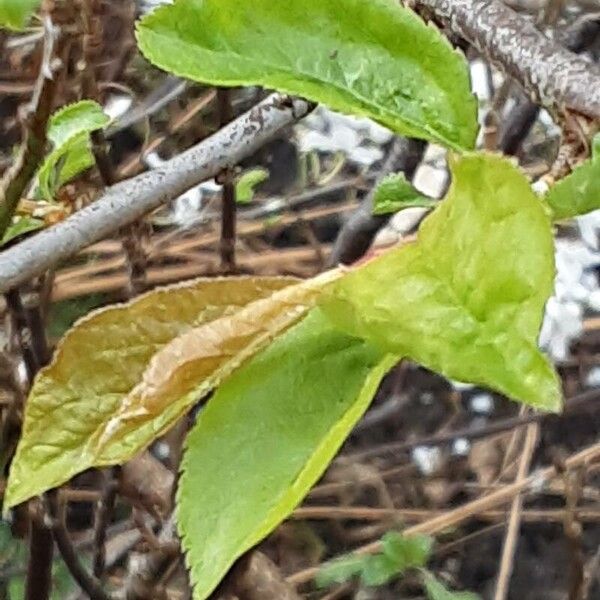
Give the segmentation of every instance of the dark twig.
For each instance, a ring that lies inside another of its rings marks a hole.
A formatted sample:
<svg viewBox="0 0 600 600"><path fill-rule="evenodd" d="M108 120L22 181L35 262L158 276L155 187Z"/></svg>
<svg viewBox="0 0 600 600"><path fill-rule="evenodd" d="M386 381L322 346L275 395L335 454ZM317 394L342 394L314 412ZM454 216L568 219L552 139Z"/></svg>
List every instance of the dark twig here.
<svg viewBox="0 0 600 600"><path fill-rule="evenodd" d="M67 531L65 521L65 508L64 503L59 501L56 490L53 490L46 495L48 511L52 519L52 533L57 546L65 564L74 579L91 600L111 600L111 596L104 590L99 581L90 574L87 571L81 563Z"/></svg>
<svg viewBox="0 0 600 600"><path fill-rule="evenodd" d="M228 167L222 174L223 185L222 190L222 209L220 246L221 264L222 269L232 273L235 269L236 214L237 212L235 188L232 170ZM224 88L218 90L217 95L217 99L219 114L219 125L223 127L232 120L232 113L231 90Z"/></svg>
<svg viewBox="0 0 600 600"><path fill-rule="evenodd" d="M517 154L523 142L531 130L537 119L540 109L538 105L530 100L525 94L521 94L521 98L516 106L507 117L501 130L500 147L505 154L513 155ZM556 36L558 41L564 45L567 49L575 53L582 53L592 46L600 33L600 19L597 14L594 18L583 20L564 30L559 30Z"/></svg>
<svg viewBox="0 0 600 600"><path fill-rule="evenodd" d="M417 6L431 10L435 17L448 24L451 30L469 42L492 62L521 84L541 105L551 110L561 112L568 109L596 119L600 118L600 69L589 61L572 53L546 37L528 20L498 0L416 0Z"/></svg>
<svg viewBox="0 0 600 600"><path fill-rule="evenodd" d="M175 520L173 514L164 524L157 537L160 547L153 551L146 554L135 562L135 566L130 567L124 586L124 595L127 600L145 600L152 597L152 590L163 569L168 566L171 560L178 550L178 543L176 539Z"/></svg>
<svg viewBox="0 0 600 600"><path fill-rule="evenodd" d="M33 308L25 308L19 290L13 289L5 294L6 301L14 333L27 370L28 385L30 385L37 372L48 360L49 353L39 305ZM52 585L53 542L51 533L44 520L43 511L37 501L33 500L27 505L31 509L29 521L29 559L27 565L25 600L47 600L50 596ZM19 397L20 402L15 398L6 419L10 421L7 433L10 433L10 438L2 441L8 446L2 449L2 462L8 461L16 444L16 439L20 433L22 404L24 397Z"/></svg>
<svg viewBox="0 0 600 600"><path fill-rule="evenodd" d="M588 600L591 596L591 592L595 583L600 586L600 582L598 576L600 572L600 544L596 551L587 564L585 570L582 595L582 600Z"/></svg>
<svg viewBox="0 0 600 600"><path fill-rule="evenodd" d="M526 478L500 487L496 490L458 507L450 509L426 521L404 529L402 534L409 536L420 534L434 535L442 531L454 528L475 516L510 501L515 495L533 487L538 488L556 476L558 470L553 466L539 469ZM600 458L600 444L593 444L567 458L564 463L566 469L575 469L592 463ZM322 566L307 568L292 575L287 578L288 582L298 585L308 582L318 574ZM354 554L365 555L380 552L382 547L381 541L375 541L355 549Z"/></svg>
<svg viewBox="0 0 600 600"><path fill-rule="evenodd" d="M50 529L45 525L43 515L41 510L35 510L36 513L31 520L30 525L29 554L27 574L25 588L25 600L47 600L50 596L52 585L52 577L53 541Z"/></svg>
<svg viewBox="0 0 600 600"><path fill-rule="evenodd" d="M25 309L21 297L20 291L16 289L12 289L5 294L5 298L11 322L11 327L16 339L17 350L21 353L26 367L28 383L31 383L35 375L42 365L38 360L31 343L31 337L30 332L26 335L28 327L27 319Z"/></svg>
<svg viewBox="0 0 600 600"><path fill-rule="evenodd" d="M10 225L17 206L33 177L44 156L47 138L47 124L52 108L56 83L53 72L57 66L53 64L54 48L58 32L47 15L44 19L44 38L43 55L39 75L34 89L33 96L24 120L25 134L24 140L17 157L0 182L0 240Z"/></svg>
<svg viewBox="0 0 600 600"><path fill-rule="evenodd" d="M426 145L423 141L411 139L397 138L393 143L388 157L371 191L361 204L340 229L328 262L328 266L334 266L340 263L349 265L362 256L368 249L378 231L388 222L390 215L372 215L374 191L379 181L391 172L402 171L410 181L412 178L422 158Z"/></svg>
<svg viewBox="0 0 600 600"><path fill-rule="evenodd" d="M585 589L585 560L582 536L583 532L581 524L577 518L576 513L584 485L585 471L582 467L569 472L565 465L565 458L560 451L556 451L554 459L555 467L557 471L563 478L565 494L565 510L563 522L563 529L569 552L570 564L568 600L583 600Z"/></svg>
<svg viewBox="0 0 600 600"><path fill-rule="evenodd" d="M343 455L344 459L357 461L387 453L396 453L413 449L418 446L438 446L450 443L457 439L462 438L473 440L489 436L529 424L559 418L555 415L550 413L531 413L525 415L501 419L480 427L468 426L457 430L439 433L413 440L387 443L373 446L365 450L361 450ZM600 390L592 389L576 395L566 400L563 414L568 415L593 407L600 397Z"/></svg>
<svg viewBox="0 0 600 600"><path fill-rule="evenodd" d="M113 513L117 495L117 484L112 477L112 469L109 472L104 474L104 484L102 492L96 506L94 528L94 546L93 573L96 578L101 579L104 572L106 559L106 536L108 527Z"/></svg>
<svg viewBox="0 0 600 600"><path fill-rule="evenodd" d="M147 258L143 247L142 240L145 232L143 222L136 222L122 230L122 246L125 256L128 275L127 295L131 299L144 291L147 285L146 276ZM93 99L98 99L98 90L94 68L90 57L92 53L94 36L92 0L81 0L81 16L83 32L82 39L82 91L84 96ZM91 133L92 143L92 148L98 172L105 188L118 182L116 171L107 152L107 143L103 131L97 130Z"/></svg>

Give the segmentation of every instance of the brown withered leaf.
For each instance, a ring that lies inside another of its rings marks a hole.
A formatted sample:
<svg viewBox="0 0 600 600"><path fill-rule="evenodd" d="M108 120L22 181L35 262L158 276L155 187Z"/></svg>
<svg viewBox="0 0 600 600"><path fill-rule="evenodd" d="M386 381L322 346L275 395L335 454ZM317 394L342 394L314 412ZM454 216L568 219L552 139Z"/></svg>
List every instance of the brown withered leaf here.
<svg viewBox="0 0 600 600"><path fill-rule="evenodd" d="M129 393L96 441L98 461L102 464L113 464L122 460L123 453L133 446L139 448L139 440L153 439L176 421L187 409L213 389L246 360L250 358L304 316L320 296L323 287L339 278L343 272L337 269L275 292L270 296L258 299L232 314L221 317L192 329L174 339L153 356L139 382Z"/></svg>

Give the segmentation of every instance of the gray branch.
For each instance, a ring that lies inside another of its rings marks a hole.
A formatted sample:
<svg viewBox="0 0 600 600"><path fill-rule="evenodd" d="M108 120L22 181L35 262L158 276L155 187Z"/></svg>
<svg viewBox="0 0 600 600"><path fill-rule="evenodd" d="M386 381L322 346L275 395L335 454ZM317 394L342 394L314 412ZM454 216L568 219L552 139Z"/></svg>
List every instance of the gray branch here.
<svg viewBox="0 0 600 600"><path fill-rule="evenodd" d="M498 67L519 82L540 104L550 109L569 109L600 120L600 68L584 58L576 55L545 36L527 19L497 0L416 0L418 6L428 8L436 18L449 25L450 29L468 41Z"/></svg>
<svg viewBox="0 0 600 600"><path fill-rule="evenodd" d="M98 200L57 225L31 237L0 254L0 292L5 292L35 276L39 275L93 243L104 238L120 228L131 223L207 179L213 177L226 167L233 166L258 149L279 130L307 114L311 107L307 102L274 94L207 139L167 162L160 167L108 188Z"/></svg>

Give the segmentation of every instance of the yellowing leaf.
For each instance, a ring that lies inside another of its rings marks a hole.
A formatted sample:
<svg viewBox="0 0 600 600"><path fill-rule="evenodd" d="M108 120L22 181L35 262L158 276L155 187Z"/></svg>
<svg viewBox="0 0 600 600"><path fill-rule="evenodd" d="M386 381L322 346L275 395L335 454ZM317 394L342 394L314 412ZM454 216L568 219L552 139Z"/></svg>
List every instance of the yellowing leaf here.
<svg viewBox="0 0 600 600"><path fill-rule="evenodd" d="M466 61L444 37L395 0L178 0L173 4L161 7L140 21L137 31L138 44L145 56L155 65L183 77L219 86L260 85L329 105L333 109L372 118L402 134L438 141L453 148L473 148L477 131L476 102L471 92Z"/></svg>
<svg viewBox="0 0 600 600"><path fill-rule="evenodd" d="M151 440L163 432L201 398L218 385L246 360L261 350L305 315L320 297L323 287L339 278L342 273L336 269L314 278L284 288L248 304L237 311L193 328L172 340L153 356L138 383L122 402L97 438L97 464L112 464L123 461L123 457L132 455L131 448L140 449L140 441Z"/></svg>
<svg viewBox="0 0 600 600"><path fill-rule="evenodd" d="M492 387L513 398L543 409L556 410L561 406L561 391L555 371L536 345L546 300L552 291L554 273L552 232L549 219L542 204L532 191L525 176L505 158L493 155L477 154L452 161L453 184L446 199L423 223L416 242L390 251L351 273L334 285L323 305L324 310L336 325L354 335L363 337L382 348L408 357L451 378Z"/></svg>
<svg viewBox="0 0 600 600"><path fill-rule="evenodd" d="M152 291L129 303L110 307L92 313L80 321L68 332L59 345L51 364L40 372L34 383L26 405L22 435L12 464L4 502L4 510L66 481L72 476L90 467L108 463L108 459L100 454L99 441L114 416L121 408L127 396L141 379L152 356L179 335L226 314L230 314L256 299L266 297L296 281L289 278L259 278L202 279ZM154 422L152 413L148 418L148 428L127 439L128 444L109 454L115 462L124 462L160 434L160 427Z"/></svg>
<svg viewBox="0 0 600 600"><path fill-rule="evenodd" d="M194 599L201 600L207 598L236 558L263 538L294 509L322 473L370 402L384 373L395 363L395 359L380 352L368 343L335 330L319 311L315 310L224 382L200 413L196 424L188 436L177 498L177 521L194 587Z"/></svg>

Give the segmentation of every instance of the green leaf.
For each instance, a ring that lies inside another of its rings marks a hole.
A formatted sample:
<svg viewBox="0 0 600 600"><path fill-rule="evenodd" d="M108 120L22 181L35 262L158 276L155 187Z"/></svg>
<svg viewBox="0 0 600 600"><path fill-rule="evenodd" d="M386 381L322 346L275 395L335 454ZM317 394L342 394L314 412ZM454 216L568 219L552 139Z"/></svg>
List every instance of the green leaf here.
<svg viewBox="0 0 600 600"><path fill-rule="evenodd" d="M553 288L554 268L553 241L550 220L524 175L508 160L497 155L473 154L451 161L453 180L448 196L421 226L417 241L389 251L339 280L323 299L323 308L337 326L353 335L363 337L383 349L408 357L450 378L491 387L513 398L542 409L557 410L562 406L560 385L553 367L538 349L537 340L545 303Z"/></svg>
<svg viewBox="0 0 600 600"><path fill-rule="evenodd" d="M324 564L316 576L316 583L317 587L322 588L329 587L335 584L341 584L361 575L365 567L367 556L350 554Z"/></svg>
<svg viewBox="0 0 600 600"><path fill-rule="evenodd" d="M352 554L325 564L317 576L316 581L318 587L326 587L336 583L342 583L354 577L359 576L365 586L380 586L401 575L408 569L425 566L431 553L433 541L429 536L414 536L406 537L399 533L393 531L385 534L382 539L382 551L373 555L362 555Z"/></svg>
<svg viewBox="0 0 600 600"><path fill-rule="evenodd" d="M594 140L592 157L574 169L572 173L554 184L546 194L545 199L552 211L554 220L569 219L595 210L600 209L600 151L598 147L600 140L600 135L597 135Z"/></svg>
<svg viewBox="0 0 600 600"><path fill-rule="evenodd" d="M117 438L115 443L106 445L100 443L109 428L116 434L120 422L113 419L123 409L130 394L143 377L154 354L166 347L177 338L224 315L231 314L259 298L264 298L296 281L289 278L245 278L201 279L155 290L139 297L129 303L117 305L95 311L77 323L59 344L52 362L38 374L26 404L22 436L12 463L4 503L4 510L65 482L74 475L94 466L124 462L149 444L166 429L181 412L164 410L165 405L131 405L129 409L144 408L144 416L137 415L125 439ZM184 405L178 409L184 411L191 405Z"/></svg>
<svg viewBox="0 0 600 600"><path fill-rule="evenodd" d="M435 206L437 202L420 193L406 178L403 172L391 174L384 178L377 187L374 195L373 214L378 215L392 213L411 207L418 207L431 208Z"/></svg>
<svg viewBox="0 0 600 600"><path fill-rule="evenodd" d="M424 566L427 562L431 553L433 546L433 538L423 535L406 536L394 531L385 534L382 539L382 553L395 563L399 569L404 570L411 568Z"/></svg>
<svg viewBox="0 0 600 600"><path fill-rule="evenodd" d="M65 106L55 112L51 117L48 126L48 138L55 147L61 146L66 143L75 136L83 132L88 133L105 127L109 123L109 118L103 111L101 107L97 102L90 100L83 100L78 102Z"/></svg>
<svg viewBox="0 0 600 600"><path fill-rule="evenodd" d="M242 204L246 204L251 202L254 196L254 190L256 186L268 179L269 175L269 171L266 169L258 167L250 170L242 174L237 181L235 186L236 196L236 201Z"/></svg>
<svg viewBox="0 0 600 600"><path fill-rule="evenodd" d="M0 0L0 27L5 27L16 30L21 30L25 28L32 14L40 4L40 0Z"/></svg>
<svg viewBox="0 0 600 600"><path fill-rule="evenodd" d="M403 574L408 568L422 567L426 564L432 549L432 539L426 536L417 536L405 537L396 532L388 532L382 539L382 552L368 557L361 575L361 579L366 586L380 586Z"/></svg>
<svg viewBox="0 0 600 600"><path fill-rule="evenodd" d="M17 237L26 233L42 228L44 225L44 220L39 219L28 216L20 216L7 228L1 241L0 242L0 246Z"/></svg>
<svg viewBox="0 0 600 600"><path fill-rule="evenodd" d="M90 133L103 128L108 124L110 119L103 111L99 104L90 100L84 100L67 106L59 110L51 117L48 128L48 138L53 146L51 153L47 156L38 173L38 184L45 198L52 200L57 189L62 185L80 173L94 164L94 158L90 149Z"/></svg>
<svg viewBox="0 0 600 600"><path fill-rule="evenodd" d="M325 469L356 422L367 408L385 372L395 363L395 359L380 352L367 343L334 330L318 309L308 316L226 380L201 412L195 426L188 436L177 497L177 522L191 575L195 600L203 600L209 596L235 559L265 537L294 509Z"/></svg>
<svg viewBox="0 0 600 600"><path fill-rule="evenodd" d="M424 583L428 600L480 600L480 597L476 594L469 592L453 592L449 590L432 574L424 569L423 573Z"/></svg>
<svg viewBox="0 0 600 600"><path fill-rule="evenodd" d="M174 4L161 7L140 21L137 28L138 44L145 56L154 64L177 75L218 86L260 85L325 104L338 111L369 117L404 135L433 140L457 149L474 147L477 130L475 97L471 94L466 61L439 32L394 0L290 0L283 2L268 0L177 0Z"/></svg>

